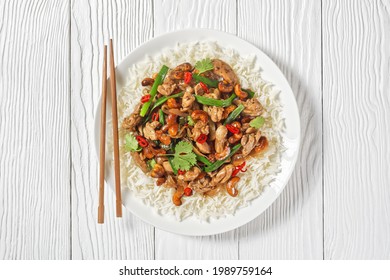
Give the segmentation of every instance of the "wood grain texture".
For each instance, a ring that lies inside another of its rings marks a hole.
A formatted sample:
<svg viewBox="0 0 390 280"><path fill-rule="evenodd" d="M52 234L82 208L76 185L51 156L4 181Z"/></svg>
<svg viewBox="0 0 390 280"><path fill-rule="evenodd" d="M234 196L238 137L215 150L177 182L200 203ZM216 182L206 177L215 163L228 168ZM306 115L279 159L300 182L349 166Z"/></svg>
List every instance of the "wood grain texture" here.
<svg viewBox="0 0 390 280"><path fill-rule="evenodd" d="M232 33L236 32L236 0L212 0L214 1L204 0L154 0L154 29L155 35L159 35L176 30L188 28L207 28L216 29Z"/></svg>
<svg viewBox="0 0 390 280"><path fill-rule="evenodd" d="M0 259L66 259L70 257L70 192L69 85L69 6L66 1L26 1L0 1L0 151Z"/></svg>
<svg viewBox="0 0 390 280"><path fill-rule="evenodd" d="M115 58L117 64L135 47L152 37L152 1L89 1L72 1L71 18L72 87L71 100L72 107L71 120L72 162L72 258L77 259L151 259L154 255L154 233L153 228L132 215L124 209L123 218L115 218L115 196L106 184L105 214L105 224L97 225L98 188L98 163L94 147L94 120L96 107L100 96L102 53L104 43L108 44L108 39L113 37Z"/></svg>
<svg viewBox="0 0 390 280"><path fill-rule="evenodd" d="M228 0L208 1L204 0L200 1L192 1L188 0L184 1L174 0L164 1L154 0L155 35L159 35L174 30L193 27L197 27L217 29L235 34L236 28L236 1L232 0ZM208 237L185 237L169 233L156 229L155 243L156 250L155 259L238 259L238 238L237 231L231 231L227 233Z"/></svg>
<svg viewBox="0 0 390 280"><path fill-rule="evenodd" d="M322 231L322 177L321 104L321 1L306 1L264 0L260 1L246 0L238 2L238 35L256 45L274 60L288 80L296 97L300 113L301 123L301 144L300 153L295 170L286 188L274 204L259 217L239 230L239 250L241 259L321 259L323 255L322 244L323 240Z"/></svg>
<svg viewBox="0 0 390 280"><path fill-rule="evenodd" d="M389 124L390 116L389 80L390 72L390 1L353 1L325 1L323 7L324 23L323 27L324 95L324 182L325 259L390 259L390 175L389 171L390 153L390 128Z"/></svg>
<svg viewBox="0 0 390 280"><path fill-rule="evenodd" d="M13 1L5 0L0 2L0 259L306 259L390 259L390 176L389 172L390 112L390 1L286 0L195 0L119 0ZM286 76L296 96L301 114L302 144L296 170L281 197L263 214L241 229L210 237L184 237L156 230L124 210L122 219L115 218L115 195L106 185L106 213L104 225L97 225L98 185L98 162L94 147L94 117L100 95L102 54L103 45L111 36L114 40L115 56L117 64L133 49L153 36L188 27L202 27L222 30L235 34L255 44L274 60Z"/></svg>

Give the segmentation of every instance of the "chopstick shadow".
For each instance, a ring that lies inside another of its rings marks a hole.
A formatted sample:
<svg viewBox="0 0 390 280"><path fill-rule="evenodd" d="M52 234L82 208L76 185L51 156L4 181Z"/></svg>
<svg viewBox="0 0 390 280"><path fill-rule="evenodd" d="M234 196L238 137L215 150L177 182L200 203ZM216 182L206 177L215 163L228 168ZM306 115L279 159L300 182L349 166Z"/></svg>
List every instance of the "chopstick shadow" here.
<svg viewBox="0 0 390 280"><path fill-rule="evenodd" d="M301 134L301 141L297 163L288 183L278 199L263 213L258 217L241 228L237 229L240 242L249 242L255 238L258 240L269 234L276 235L275 239L291 234L294 230L297 232L304 222L309 223L311 221L305 221L309 216L319 214L318 218L321 221L314 226L322 225L322 200L322 123L321 100L321 94L320 85L317 92L310 90L300 77L296 75L292 68L290 68L279 61L277 64L287 79L293 91L297 101L300 114ZM312 210L312 214L306 212Z"/></svg>

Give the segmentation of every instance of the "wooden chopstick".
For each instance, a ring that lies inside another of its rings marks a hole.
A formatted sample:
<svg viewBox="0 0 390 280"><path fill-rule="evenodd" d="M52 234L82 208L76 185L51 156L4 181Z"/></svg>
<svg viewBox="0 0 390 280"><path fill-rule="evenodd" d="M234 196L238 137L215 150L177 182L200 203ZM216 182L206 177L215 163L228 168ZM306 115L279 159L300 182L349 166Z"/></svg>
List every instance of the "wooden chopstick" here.
<svg viewBox="0 0 390 280"><path fill-rule="evenodd" d="M110 41L110 72L111 92L112 114L113 133L114 147L114 159L115 179L116 201L116 217L122 217L122 203L120 181L120 170L119 153L118 130L117 102L116 93L116 82L115 69L113 47L113 43L111 38Z"/></svg>
<svg viewBox="0 0 390 280"><path fill-rule="evenodd" d="M98 218L98 223L104 223L104 183L105 173L104 175L105 169L105 147L106 125L106 110L107 88L107 45L104 45L104 56L102 76L102 95L101 112L100 135L100 176L99 195Z"/></svg>

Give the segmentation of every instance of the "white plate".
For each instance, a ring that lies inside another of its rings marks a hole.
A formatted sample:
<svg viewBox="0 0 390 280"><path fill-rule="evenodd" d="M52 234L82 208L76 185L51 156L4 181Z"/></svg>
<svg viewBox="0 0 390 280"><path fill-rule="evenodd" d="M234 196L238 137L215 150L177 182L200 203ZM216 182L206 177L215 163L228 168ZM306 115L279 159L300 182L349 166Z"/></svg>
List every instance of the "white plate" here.
<svg viewBox="0 0 390 280"><path fill-rule="evenodd" d="M289 180L296 162L300 141L300 124L298 108L290 86L280 70L271 59L255 46L233 35L218 31L205 29L187 29L162 35L143 44L128 55L117 67L117 93L124 86L129 66L144 60L146 55L152 56L157 54L164 48L174 48L178 42L216 41L222 46L235 49L239 54L246 55L251 54L256 56L256 62L262 69L262 75L263 79L272 83L281 91L280 98L282 105L282 113L285 120L286 129L282 134L282 140L286 150L282 156L281 171L269 187L265 188L262 194L251 202L250 206L237 210L235 215L217 219L213 219L209 222L203 222L195 218L188 218L183 221L177 221L174 217L160 216L138 198L131 195L127 188L122 188L122 198L124 206L135 215L154 226L166 231L186 235L198 236L216 234L235 229L251 221L267 209L277 198ZM99 156L99 147L100 101L95 116L95 147ZM114 184L113 167L106 162L106 181L114 192ZM111 120L111 111L108 99L107 114L107 121Z"/></svg>

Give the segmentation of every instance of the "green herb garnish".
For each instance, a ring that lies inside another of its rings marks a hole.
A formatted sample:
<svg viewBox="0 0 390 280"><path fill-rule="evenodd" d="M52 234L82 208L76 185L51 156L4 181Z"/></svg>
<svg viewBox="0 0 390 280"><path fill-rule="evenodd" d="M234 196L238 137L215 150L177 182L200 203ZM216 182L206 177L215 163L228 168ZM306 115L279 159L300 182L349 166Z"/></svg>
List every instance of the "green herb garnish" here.
<svg viewBox="0 0 390 280"><path fill-rule="evenodd" d="M196 164L196 154L192 152L192 147L191 143L185 141L181 141L176 145L175 149L175 153L173 158L171 162L173 166L176 170L184 170L188 171L190 168Z"/></svg>
<svg viewBox="0 0 390 280"><path fill-rule="evenodd" d="M251 121L249 122L250 126L255 128L258 129L263 126L263 125L265 121L266 120L262 117L261 116L257 117Z"/></svg>
<svg viewBox="0 0 390 280"><path fill-rule="evenodd" d="M126 150L132 152L138 152L142 150L143 149L139 146L138 142L134 136L135 135L130 134L126 134L125 137L125 145L124 145Z"/></svg>
<svg viewBox="0 0 390 280"><path fill-rule="evenodd" d="M188 124L190 126L194 126L195 124L195 123L191 116L189 116L191 115L187 116Z"/></svg>
<svg viewBox="0 0 390 280"><path fill-rule="evenodd" d="M214 67L210 58L206 58L200 61L196 62L195 66L196 67L194 68L198 70L198 74L200 74L210 70L213 70Z"/></svg>

